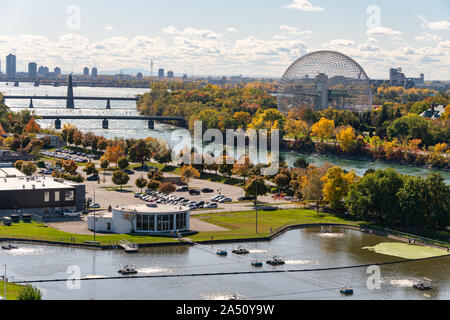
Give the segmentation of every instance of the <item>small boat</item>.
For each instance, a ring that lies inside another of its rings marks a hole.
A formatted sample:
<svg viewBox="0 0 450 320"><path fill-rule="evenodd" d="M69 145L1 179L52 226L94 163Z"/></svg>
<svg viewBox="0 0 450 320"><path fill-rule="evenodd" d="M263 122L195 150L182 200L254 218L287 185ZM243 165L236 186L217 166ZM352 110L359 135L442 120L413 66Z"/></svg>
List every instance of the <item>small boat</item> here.
<svg viewBox="0 0 450 320"><path fill-rule="evenodd" d="M246 247L242 246L239 246L231 252L234 254L246 254L250 253L248 249Z"/></svg>
<svg viewBox="0 0 450 320"><path fill-rule="evenodd" d="M222 256L227 256L228 252L225 250L218 250L217 253L217 255Z"/></svg>
<svg viewBox="0 0 450 320"><path fill-rule="evenodd" d="M353 289L348 287L344 288L342 288L340 289L340 293L344 295L353 295Z"/></svg>
<svg viewBox="0 0 450 320"><path fill-rule="evenodd" d="M128 266L130 265L126 265L122 267L121 268L118 272L123 275L137 274L138 272L135 267L134 265Z"/></svg>
<svg viewBox="0 0 450 320"><path fill-rule="evenodd" d="M256 261L253 261L251 262L251 266L256 267L261 267L263 266L263 262L255 260Z"/></svg>
<svg viewBox="0 0 450 320"><path fill-rule="evenodd" d="M413 284L413 288L420 290L431 290L432 288L432 287L431 283L423 281L418 282Z"/></svg>
<svg viewBox="0 0 450 320"><path fill-rule="evenodd" d="M19 249L17 248L19 247L9 244L7 245L2 245L2 249L7 250Z"/></svg>
<svg viewBox="0 0 450 320"><path fill-rule="evenodd" d="M273 266L282 265L286 264L285 263L282 259L276 256L273 257L269 259L266 263Z"/></svg>

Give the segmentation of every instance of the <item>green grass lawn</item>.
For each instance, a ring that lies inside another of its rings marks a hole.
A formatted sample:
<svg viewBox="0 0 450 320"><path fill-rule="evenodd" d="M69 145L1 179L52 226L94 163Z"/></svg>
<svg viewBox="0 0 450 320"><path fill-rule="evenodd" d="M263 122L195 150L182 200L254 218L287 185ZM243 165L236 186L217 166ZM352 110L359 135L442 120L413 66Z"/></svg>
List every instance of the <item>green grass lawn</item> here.
<svg viewBox="0 0 450 320"><path fill-rule="evenodd" d="M200 215L194 217L204 221L230 230L226 232L202 232L190 238L196 241L217 239L226 239L256 237L265 237L271 235L271 228L273 233L279 228L291 225L302 224L327 223L353 225L357 226L362 222L348 220L329 214L319 213L318 215L315 211L303 209L286 209L288 210L265 211L258 211L258 234L256 234L255 221L255 211L251 211L227 213L219 213Z"/></svg>
<svg viewBox="0 0 450 320"><path fill-rule="evenodd" d="M202 214L194 217L209 223L220 226L229 230L225 232L201 232L191 237L194 241L209 240L213 237L215 239L237 239L251 237L264 237L270 235L270 228L273 232L278 228L289 225L309 223L330 223L354 225L358 225L359 222L345 220L335 216L327 214L316 214L314 211L301 209L291 209L287 210L279 210L269 212L259 211L258 216L259 233L255 234L255 211L226 213ZM0 226L0 237L17 238L35 240L54 241L72 243L82 243L86 241L93 241L93 235L83 235L67 233L38 223L22 223L18 224L14 224L10 227ZM103 245L107 245L122 240L127 240L136 243L175 243L178 241L172 238L139 235L110 234L112 235L97 235L96 240Z"/></svg>
<svg viewBox="0 0 450 320"><path fill-rule="evenodd" d="M6 296L7 300L18 300L19 291L23 286L15 284L9 283L7 283L7 291ZM3 279L0 283L0 296L2 296L3 298L4 292L4 282Z"/></svg>
<svg viewBox="0 0 450 320"><path fill-rule="evenodd" d="M93 236L89 235L83 235L68 233L46 226L43 224L33 222L28 224L26 223L14 224L10 227L0 226L0 237L17 238L35 240L54 241L72 243L82 243L86 241L93 241ZM173 238L159 237L154 237L142 235L136 235L114 234L103 235L97 234L96 239L99 242L103 245L107 245L121 240L125 240L136 243L158 243L177 242ZM75 241L71 240L73 237Z"/></svg>

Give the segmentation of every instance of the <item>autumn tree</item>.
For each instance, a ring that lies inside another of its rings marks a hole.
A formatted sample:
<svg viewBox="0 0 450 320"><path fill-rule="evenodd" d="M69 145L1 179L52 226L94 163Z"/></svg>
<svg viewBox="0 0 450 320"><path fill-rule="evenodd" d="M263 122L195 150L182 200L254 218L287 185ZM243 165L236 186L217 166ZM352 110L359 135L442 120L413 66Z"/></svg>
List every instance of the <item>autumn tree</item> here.
<svg viewBox="0 0 450 320"><path fill-rule="evenodd" d="M37 166L32 162L30 161L28 162L23 162L21 166L20 165L20 169L25 175L30 176L34 174L37 170Z"/></svg>
<svg viewBox="0 0 450 320"><path fill-rule="evenodd" d="M191 180L200 177L200 174L198 170L191 166L183 166L180 170L180 172L181 180L187 184L188 185Z"/></svg>
<svg viewBox="0 0 450 320"><path fill-rule="evenodd" d="M28 133L39 133L41 129L39 125L36 122L34 118L31 118L28 122L25 127L25 131Z"/></svg>
<svg viewBox="0 0 450 320"><path fill-rule="evenodd" d="M77 163L73 160L64 160L62 164L63 169L67 172L71 174L75 174L78 168L78 167Z"/></svg>
<svg viewBox="0 0 450 320"><path fill-rule="evenodd" d="M159 186L160 188L161 183L160 181L154 180L149 180L147 184L147 187L148 189L153 191L158 190Z"/></svg>
<svg viewBox="0 0 450 320"><path fill-rule="evenodd" d="M90 162L86 164L86 165L83 169L84 172L88 175L95 175L99 173L94 163Z"/></svg>
<svg viewBox="0 0 450 320"><path fill-rule="evenodd" d="M175 185L170 182L167 182L163 183L159 186L158 191L168 195L175 192L176 190L176 189Z"/></svg>
<svg viewBox="0 0 450 320"><path fill-rule="evenodd" d="M325 139L327 139L332 138L335 127L335 125L334 120L329 120L325 118L321 118L320 120L313 125L311 129L312 131L312 136L316 137L320 139L320 144L323 145L324 138Z"/></svg>
<svg viewBox="0 0 450 320"><path fill-rule="evenodd" d="M355 144L355 130L350 126L342 126L340 127L339 127L336 133L336 138L342 150L346 153L350 152L352 151Z"/></svg>
<svg viewBox="0 0 450 320"><path fill-rule="evenodd" d="M344 199L347 195L349 190L349 186L356 181L356 175L352 172L346 173L342 168L335 166L327 171L327 174L323 177L321 179L323 183L323 196L325 201L328 202L333 210L339 210L344 208L345 206L343 202Z"/></svg>
<svg viewBox="0 0 450 320"><path fill-rule="evenodd" d="M119 144L112 144L106 148L106 150L103 156L102 155L102 160L106 160L110 163L115 163L117 166L118 160L124 156L124 151L121 145Z"/></svg>
<svg viewBox="0 0 450 320"><path fill-rule="evenodd" d="M309 128L307 122L304 121L299 119L291 118L293 117L288 117L285 124L284 128L285 132L293 137L296 141L301 137L308 134L309 132Z"/></svg>
<svg viewBox="0 0 450 320"><path fill-rule="evenodd" d="M251 170L253 166L248 156L244 156L244 157L237 161L235 163L233 167L232 174L238 176L244 177L244 182L251 174Z"/></svg>

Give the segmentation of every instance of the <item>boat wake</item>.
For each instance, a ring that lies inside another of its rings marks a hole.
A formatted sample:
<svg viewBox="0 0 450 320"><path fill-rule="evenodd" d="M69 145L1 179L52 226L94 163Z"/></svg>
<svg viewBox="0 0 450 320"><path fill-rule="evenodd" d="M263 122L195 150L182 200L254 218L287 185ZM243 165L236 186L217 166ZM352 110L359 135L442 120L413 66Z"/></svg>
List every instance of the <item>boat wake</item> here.
<svg viewBox="0 0 450 320"><path fill-rule="evenodd" d="M84 277L86 278L84 279L101 279L108 278L107 276L97 275L88 275Z"/></svg>
<svg viewBox="0 0 450 320"><path fill-rule="evenodd" d="M309 260L288 260L284 262L289 265L302 265L314 263L318 264L318 262L317 261Z"/></svg>
<svg viewBox="0 0 450 320"><path fill-rule="evenodd" d="M390 283L392 285L402 287L411 287L418 281L414 279L394 279L386 282Z"/></svg>
<svg viewBox="0 0 450 320"><path fill-rule="evenodd" d="M40 248L19 248L17 249L13 249L6 251L3 252L5 253L14 256L36 255L40 255L44 253L44 249Z"/></svg>
<svg viewBox="0 0 450 320"><path fill-rule="evenodd" d="M148 267L144 268L140 268L136 269L140 274L148 274L165 273L171 273L175 272L171 269L158 267Z"/></svg>
<svg viewBox="0 0 450 320"><path fill-rule="evenodd" d="M208 300L218 300L222 301L227 300L236 300L234 299L242 300L246 298L245 296L237 294L225 293L211 293L209 294L203 294L201 295L203 299Z"/></svg>
<svg viewBox="0 0 450 320"><path fill-rule="evenodd" d="M264 253L268 252L268 250L258 249L253 249L248 251L251 253Z"/></svg>
<svg viewBox="0 0 450 320"><path fill-rule="evenodd" d="M345 235L342 233L319 233L319 236L323 238L343 238Z"/></svg>

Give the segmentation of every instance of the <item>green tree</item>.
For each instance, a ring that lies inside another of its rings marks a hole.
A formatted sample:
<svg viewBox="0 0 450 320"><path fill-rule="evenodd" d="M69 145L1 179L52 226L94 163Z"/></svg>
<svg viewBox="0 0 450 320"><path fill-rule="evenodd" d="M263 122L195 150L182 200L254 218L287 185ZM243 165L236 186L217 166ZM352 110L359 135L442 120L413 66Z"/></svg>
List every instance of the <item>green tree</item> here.
<svg viewBox="0 0 450 320"><path fill-rule="evenodd" d="M83 169L83 170L86 174L87 175L95 175L99 173L94 163L90 162L86 164L86 165Z"/></svg>
<svg viewBox="0 0 450 320"><path fill-rule="evenodd" d="M33 175L37 170L36 164L35 166L33 162L23 162L23 163L20 170L26 175L29 176Z"/></svg>
<svg viewBox="0 0 450 320"><path fill-rule="evenodd" d="M125 170L129 166L129 162L127 158L126 157L122 157L118 160L117 164L118 166L121 170Z"/></svg>
<svg viewBox="0 0 450 320"><path fill-rule="evenodd" d="M121 186L121 190L123 190L123 185L128 183L129 179L130 179L128 175L124 171L120 170L116 170L113 174L112 179L113 183Z"/></svg>
<svg viewBox="0 0 450 320"><path fill-rule="evenodd" d="M142 194L142 189L147 186L148 180L141 176L140 178L136 179L135 183L136 187L138 187L141 191Z"/></svg>
<svg viewBox="0 0 450 320"><path fill-rule="evenodd" d="M140 140L134 144L129 151L129 156L131 161L139 163L141 163L141 167L144 167L145 162L149 160L151 155L150 149L149 148L147 144L144 140Z"/></svg>
<svg viewBox="0 0 450 320"><path fill-rule="evenodd" d="M153 191L158 190L158 189L161 184L161 182L156 180L149 180L147 186L148 189Z"/></svg>

